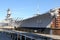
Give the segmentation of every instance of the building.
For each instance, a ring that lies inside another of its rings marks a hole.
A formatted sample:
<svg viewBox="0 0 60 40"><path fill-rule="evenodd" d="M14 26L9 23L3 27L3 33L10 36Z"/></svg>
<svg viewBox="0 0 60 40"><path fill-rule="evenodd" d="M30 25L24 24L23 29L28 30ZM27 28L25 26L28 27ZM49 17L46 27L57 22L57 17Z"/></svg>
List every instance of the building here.
<svg viewBox="0 0 60 40"><path fill-rule="evenodd" d="M60 8L53 8L55 9L51 9L47 12L41 15L39 15L26 19L25 19L21 21L20 20L19 27L17 27L17 30L25 31L32 32L42 33L51 34L60 35L60 31L59 33L60 29Z"/></svg>

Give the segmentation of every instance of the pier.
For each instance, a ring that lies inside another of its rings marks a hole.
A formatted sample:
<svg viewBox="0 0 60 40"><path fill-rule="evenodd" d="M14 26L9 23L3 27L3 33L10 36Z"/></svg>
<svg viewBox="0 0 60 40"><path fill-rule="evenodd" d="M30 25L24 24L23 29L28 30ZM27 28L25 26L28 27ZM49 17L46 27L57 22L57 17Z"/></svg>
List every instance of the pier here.
<svg viewBox="0 0 60 40"><path fill-rule="evenodd" d="M2 35L6 34L8 37L9 38L12 40L50 40L55 39L60 40L60 36L56 35L43 34L37 33L32 33L20 31L12 30L0 29L0 32L5 33Z"/></svg>

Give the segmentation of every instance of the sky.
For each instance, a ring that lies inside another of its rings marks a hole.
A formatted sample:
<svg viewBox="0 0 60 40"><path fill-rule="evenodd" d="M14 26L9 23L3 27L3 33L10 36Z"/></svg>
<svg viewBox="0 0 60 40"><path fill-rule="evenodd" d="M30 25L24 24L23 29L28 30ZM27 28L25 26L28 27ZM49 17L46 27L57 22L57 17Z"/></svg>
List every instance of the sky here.
<svg viewBox="0 0 60 40"><path fill-rule="evenodd" d="M53 8L60 7L60 0L0 0L0 20L2 20L6 18L7 11L8 7L11 11L12 16L11 14L11 16L15 19L20 18L18 19L22 18L24 19L34 16L36 13L37 15L37 9L39 9L40 14L42 14L48 11Z"/></svg>

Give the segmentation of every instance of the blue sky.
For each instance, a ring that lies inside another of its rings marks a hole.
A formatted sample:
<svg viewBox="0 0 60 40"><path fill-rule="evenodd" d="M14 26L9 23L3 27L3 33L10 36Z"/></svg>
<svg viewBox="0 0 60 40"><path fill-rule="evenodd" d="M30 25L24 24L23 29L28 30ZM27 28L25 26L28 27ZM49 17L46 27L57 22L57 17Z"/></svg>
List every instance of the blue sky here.
<svg viewBox="0 0 60 40"><path fill-rule="evenodd" d="M9 7L11 10L12 16L15 20L17 17L22 18L28 18L32 16L35 16L33 15L37 13L37 6L39 3L39 10L40 14L41 14L48 11L48 10L53 8L60 7L60 0L0 0L0 20L1 20L5 19L7 12L6 12Z"/></svg>

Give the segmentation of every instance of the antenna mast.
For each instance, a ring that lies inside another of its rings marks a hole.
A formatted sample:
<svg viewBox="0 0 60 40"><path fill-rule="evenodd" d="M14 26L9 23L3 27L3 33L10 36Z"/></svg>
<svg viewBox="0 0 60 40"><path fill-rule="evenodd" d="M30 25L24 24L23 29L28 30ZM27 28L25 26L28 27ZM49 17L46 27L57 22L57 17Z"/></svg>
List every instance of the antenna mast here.
<svg viewBox="0 0 60 40"><path fill-rule="evenodd" d="M39 9L39 0L37 2L37 14L40 14Z"/></svg>
<svg viewBox="0 0 60 40"><path fill-rule="evenodd" d="M39 4L39 0L37 2L36 14L36 15L40 15Z"/></svg>

